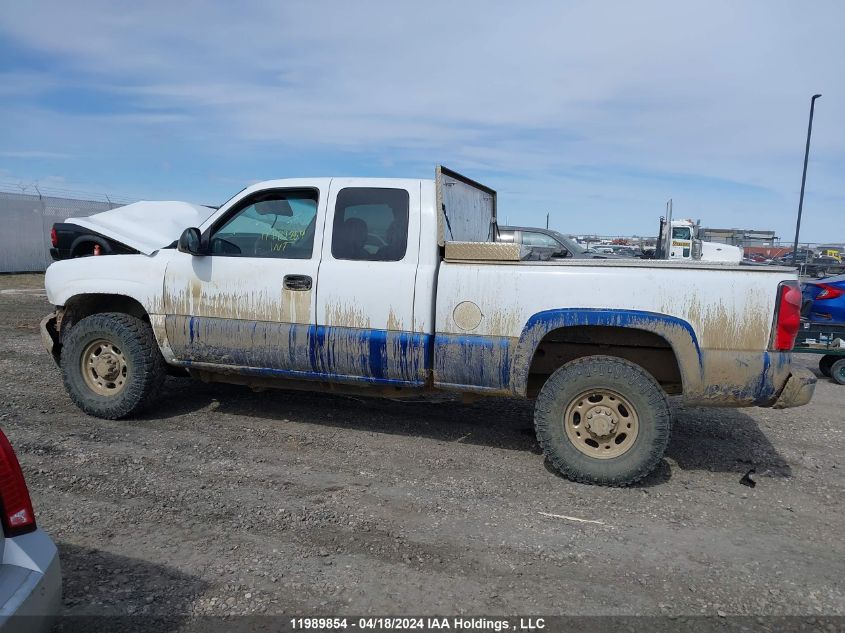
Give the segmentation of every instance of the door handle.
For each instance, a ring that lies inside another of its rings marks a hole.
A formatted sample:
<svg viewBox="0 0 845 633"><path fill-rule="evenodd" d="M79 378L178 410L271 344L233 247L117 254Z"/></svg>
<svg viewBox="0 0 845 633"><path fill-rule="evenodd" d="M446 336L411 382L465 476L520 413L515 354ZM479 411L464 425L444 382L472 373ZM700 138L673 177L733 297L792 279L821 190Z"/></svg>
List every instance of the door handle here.
<svg viewBox="0 0 845 633"><path fill-rule="evenodd" d="M310 290L312 287L312 278L307 275L284 275L283 288L287 290L302 291Z"/></svg>

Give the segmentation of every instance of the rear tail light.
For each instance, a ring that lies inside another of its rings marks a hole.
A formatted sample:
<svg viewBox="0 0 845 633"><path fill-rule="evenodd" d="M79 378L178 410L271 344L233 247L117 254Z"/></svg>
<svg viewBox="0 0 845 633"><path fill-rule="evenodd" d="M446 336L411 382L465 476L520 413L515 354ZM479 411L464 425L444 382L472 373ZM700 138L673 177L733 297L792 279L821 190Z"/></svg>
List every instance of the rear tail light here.
<svg viewBox="0 0 845 633"><path fill-rule="evenodd" d="M51 243L53 247L57 247L59 242L57 232L55 227L54 225L51 229L50 235Z"/></svg>
<svg viewBox="0 0 845 633"><path fill-rule="evenodd" d="M22 471L14 451L4 434L0 430L0 517L4 531L6 537L12 537L36 530L35 517L30 497Z"/></svg>
<svg viewBox="0 0 845 633"><path fill-rule="evenodd" d="M845 294L845 291L835 287L828 284L817 283L816 286L822 289L820 293L814 298L817 300L827 300L837 298Z"/></svg>
<svg viewBox="0 0 845 633"><path fill-rule="evenodd" d="M773 349L779 351L788 351L792 349L800 326L800 314L802 294L796 281L788 281L780 283L778 291L778 299L775 317L775 324L773 340Z"/></svg>

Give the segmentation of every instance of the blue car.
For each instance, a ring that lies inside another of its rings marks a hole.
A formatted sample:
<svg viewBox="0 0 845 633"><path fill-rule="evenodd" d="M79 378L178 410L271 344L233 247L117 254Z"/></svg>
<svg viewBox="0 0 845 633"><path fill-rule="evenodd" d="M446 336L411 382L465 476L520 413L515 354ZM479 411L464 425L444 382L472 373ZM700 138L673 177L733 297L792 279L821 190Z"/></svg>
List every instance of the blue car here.
<svg viewBox="0 0 845 633"><path fill-rule="evenodd" d="M829 324L845 324L845 274L808 282L802 285L803 302L802 309L802 316L811 322Z"/></svg>

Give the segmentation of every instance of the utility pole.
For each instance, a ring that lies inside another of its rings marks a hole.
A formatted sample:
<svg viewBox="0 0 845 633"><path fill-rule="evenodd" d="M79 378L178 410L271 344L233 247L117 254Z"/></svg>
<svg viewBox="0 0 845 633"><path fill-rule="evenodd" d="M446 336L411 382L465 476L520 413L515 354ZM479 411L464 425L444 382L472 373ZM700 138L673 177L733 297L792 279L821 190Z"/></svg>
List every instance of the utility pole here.
<svg viewBox="0 0 845 633"><path fill-rule="evenodd" d="M821 97L821 94L814 94L811 99L811 103L806 144L802 178L800 193L799 204L796 228L792 261L793 266L797 266L797 255L800 229L802 214L809 152L811 137L815 100Z"/></svg>
<svg viewBox="0 0 845 633"><path fill-rule="evenodd" d="M549 227L549 213L547 213L546 220L546 228L548 231Z"/></svg>

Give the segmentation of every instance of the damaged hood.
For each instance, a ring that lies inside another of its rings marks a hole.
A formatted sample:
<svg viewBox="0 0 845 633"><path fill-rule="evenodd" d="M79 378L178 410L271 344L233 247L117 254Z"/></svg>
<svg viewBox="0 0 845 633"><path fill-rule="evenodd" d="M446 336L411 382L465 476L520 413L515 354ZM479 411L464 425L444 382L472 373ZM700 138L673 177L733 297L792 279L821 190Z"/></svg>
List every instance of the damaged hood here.
<svg viewBox="0 0 845 633"><path fill-rule="evenodd" d="M215 210L204 206L174 201L164 201L158 202L142 201L82 218L69 218L63 221L89 229L147 255L171 244L178 239L185 228L200 226Z"/></svg>

